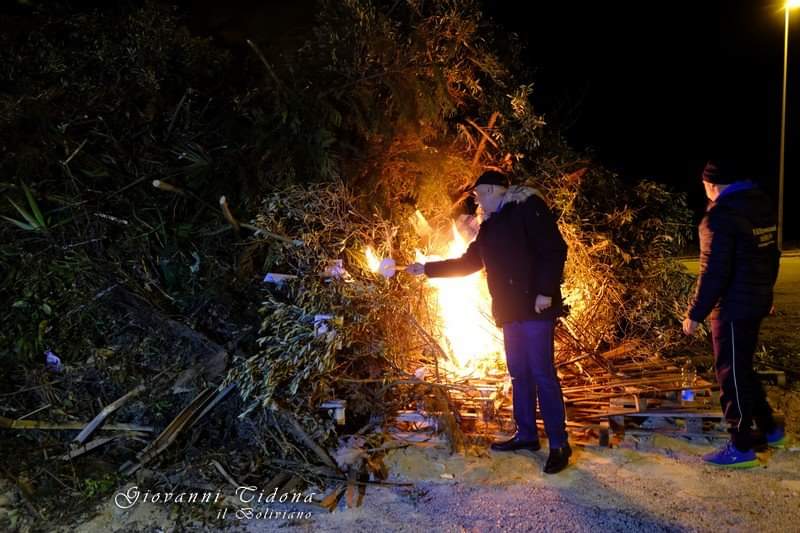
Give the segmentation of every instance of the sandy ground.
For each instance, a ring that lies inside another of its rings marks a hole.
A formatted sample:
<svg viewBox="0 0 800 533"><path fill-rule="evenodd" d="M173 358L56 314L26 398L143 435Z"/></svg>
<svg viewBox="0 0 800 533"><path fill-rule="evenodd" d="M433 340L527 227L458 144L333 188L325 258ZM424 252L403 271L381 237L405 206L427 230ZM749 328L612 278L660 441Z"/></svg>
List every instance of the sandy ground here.
<svg viewBox="0 0 800 533"><path fill-rule="evenodd" d="M800 444L795 436L786 449L759 454L760 468L740 471L716 468L702 463L701 455L715 448L710 442L700 443L655 435L647 450L626 448L584 448L576 450L571 468L555 476L541 474L546 452L489 453L485 458L450 455L442 448L414 446L394 452L388 459L394 479L414 481L414 488L370 488L363 507L315 516L310 522L294 524L298 530L313 531L596 531L800 531ZM762 338L783 344L796 354L800 345L800 254L792 253L784 256L774 298L779 316L765 320ZM771 387L770 394L776 407L788 410L787 429L796 436L800 411L800 388L796 383L789 394ZM248 531L267 531L278 528L277 524L249 523ZM697 261L689 261L686 267L697 272Z"/></svg>
<svg viewBox="0 0 800 533"><path fill-rule="evenodd" d="M314 512L308 520L262 519L227 520L231 531L367 532L390 531L408 532L575 531L800 531L800 448L795 447L759 454L761 468L737 471L706 466L699 457L714 447L708 444L696 444L657 435L648 450L617 448L577 448L570 467L560 474L549 476L540 472L547 452L489 453L482 457L449 454L444 443L412 446L392 452L388 457L392 482L412 481L413 486L369 487L362 507L346 509L343 502L334 513ZM141 505L123 513L109 504L92 520L75 531L194 531L187 525L175 530L173 519L164 507ZM266 512L270 505L255 508ZM195 530L210 531L214 529L199 527Z"/></svg>
<svg viewBox="0 0 800 533"><path fill-rule="evenodd" d="M762 454L763 467L747 471L728 471L704 465L698 456L714 447L688 444L676 439L657 437L651 452L625 449L577 449L572 468L551 477L540 472L546 452L495 453L483 458L465 458L432 448L411 448L394 453L390 460L398 479L417 479L414 488L371 488L362 508L317 516L309 524L297 524L298 530L313 531L569 531L700 531L721 530L762 531L800 531L800 449ZM252 523L249 531L266 531L272 529ZM441 474L453 474L453 480L440 478Z"/></svg>
<svg viewBox="0 0 800 533"><path fill-rule="evenodd" d="M699 457L715 447L710 443L655 436L645 449L628 447L604 448L576 448L571 467L552 477L540 472L547 452L485 453L481 456L450 455L443 443L410 446L392 452L387 458L391 481L411 486L369 486L362 507L346 509L343 502L334 513L313 512L309 519L227 519L226 529L252 532L267 531L315 531L347 532L362 531L438 531L448 532L477 531L761 531L800 532L800 407L800 383L793 383L791 391L769 389L773 405L787 412L787 429L794 434L787 449L760 453L761 468L739 471L716 468L703 463ZM175 524L175 515L165 506L140 504L123 512L109 501L82 525L62 531L212 531L216 528ZM765 322L765 338L782 340L795 354L800 348L800 254L793 254L782 261L781 275L776 288L776 303L780 315ZM0 512L5 503L0 497Z"/></svg>

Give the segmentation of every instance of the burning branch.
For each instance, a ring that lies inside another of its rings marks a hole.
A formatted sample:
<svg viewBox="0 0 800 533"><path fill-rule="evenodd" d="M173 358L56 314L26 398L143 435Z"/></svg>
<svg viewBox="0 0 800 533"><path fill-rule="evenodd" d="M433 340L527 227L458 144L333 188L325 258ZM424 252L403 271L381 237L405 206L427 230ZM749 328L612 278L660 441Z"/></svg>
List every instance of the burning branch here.
<svg viewBox="0 0 800 533"><path fill-rule="evenodd" d="M486 141L490 142L495 148L499 147L487 132L470 119L466 120L481 133L482 137L472 161L472 166L476 167L485 149ZM488 122L486 129L491 130L494 126L497 119L500 115L496 110L491 116Z"/></svg>

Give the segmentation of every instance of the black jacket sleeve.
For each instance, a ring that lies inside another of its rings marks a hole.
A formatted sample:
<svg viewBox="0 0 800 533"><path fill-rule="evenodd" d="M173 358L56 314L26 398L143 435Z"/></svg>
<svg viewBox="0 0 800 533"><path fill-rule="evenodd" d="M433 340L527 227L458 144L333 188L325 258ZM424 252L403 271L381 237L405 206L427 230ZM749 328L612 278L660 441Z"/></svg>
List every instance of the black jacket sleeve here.
<svg viewBox="0 0 800 533"><path fill-rule="evenodd" d="M453 277L469 275L481 269L483 265L478 245L478 238L468 246L465 253L460 257L441 261L429 262L424 265L425 273L428 277Z"/></svg>
<svg viewBox="0 0 800 533"><path fill-rule="evenodd" d="M711 313L730 281L733 263L735 247L735 240L732 224L726 224L724 213L709 211L701 222L699 229L700 247L700 271L694 295L688 311L689 318L700 323Z"/></svg>
<svg viewBox="0 0 800 533"><path fill-rule="evenodd" d="M523 217L528 245L534 252L535 256L532 278L532 288L535 294L551 297L555 297L560 294L560 289L567 253L567 246L558 228L556 218L542 199L537 196L532 196L523 205Z"/></svg>

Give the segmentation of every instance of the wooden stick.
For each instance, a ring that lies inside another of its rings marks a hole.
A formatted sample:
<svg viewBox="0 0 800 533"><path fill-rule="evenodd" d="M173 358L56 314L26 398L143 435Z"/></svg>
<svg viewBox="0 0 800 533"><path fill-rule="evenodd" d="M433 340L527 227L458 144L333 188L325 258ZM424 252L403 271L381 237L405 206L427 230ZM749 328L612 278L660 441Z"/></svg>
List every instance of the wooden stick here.
<svg viewBox="0 0 800 533"><path fill-rule="evenodd" d="M54 423L46 421L32 420L15 420L0 416L0 428L18 430L81 430L86 426L87 422L76 422ZM144 426L133 424L118 423L116 424L109 424L99 429L104 430L115 431L154 432L153 426Z"/></svg>
<svg viewBox="0 0 800 533"><path fill-rule="evenodd" d="M685 410L673 410L665 411L656 409L644 411L629 410L600 413L584 417L587 418L598 418L618 416L626 416L638 418L648 417L663 418L716 418L720 419L724 418L722 411L706 411L693 410L693 408L688 408Z"/></svg>
<svg viewBox="0 0 800 533"><path fill-rule="evenodd" d="M86 144L88 140L88 138L83 140L80 144L65 161L61 162L63 166L67 166Z"/></svg>
<svg viewBox="0 0 800 533"><path fill-rule="evenodd" d="M175 193L176 194L184 195L186 194L184 190L161 180L153 180L152 183L153 187L166 191Z"/></svg>
<svg viewBox="0 0 800 533"><path fill-rule="evenodd" d="M395 380L384 385L381 391L381 395L390 388L399 385L415 385L431 387L438 387L446 389L452 389L464 392L472 390L475 390L474 387L465 386L454 384L429 382L415 379L411 379L407 380Z"/></svg>
<svg viewBox="0 0 800 533"><path fill-rule="evenodd" d="M312 439L303 429L300 424L291 412L279 407L277 412L289 423L289 428L290 432L316 454L319 459L327 466L331 468L335 471L341 473L341 471L329 454Z"/></svg>
<svg viewBox="0 0 800 533"><path fill-rule="evenodd" d="M565 403L580 403L586 401L592 401L630 396L634 393L628 392L615 392L605 394L595 395L577 398L564 398ZM672 392L683 390L686 387L673 387L669 388L663 388L639 391L637 394L646 394ZM694 390L707 390L712 388L712 386L706 386L698 387L696 383L692 388Z"/></svg>
<svg viewBox="0 0 800 533"><path fill-rule="evenodd" d="M448 359L455 363L457 362L450 357L438 343L417 321L411 313L406 313L405 315L411 324L417 329L420 334L444 359Z"/></svg>
<svg viewBox="0 0 800 533"><path fill-rule="evenodd" d="M246 39L246 42L256 54L262 62L267 70L269 74L275 83L278 89L282 89L283 85L275 73L272 67L256 44L252 41L250 39Z"/></svg>
<svg viewBox="0 0 800 533"><path fill-rule="evenodd" d="M90 435L115 411L121 407L131 399L145 390L144 384L141 384L135 388L102 409L98 415L75 437L74 442L83 444Z"/></svg>
<svg viewBox="0 0 800 533"><path fill-rule="evenodd" d="M469 122L481 133L482 137L472 162L473 167L477 165L484 151L487 140L491 141L493 145L497 146L496 144L486 132L476 124L470 120ZM496 121L500 114L499 112L495 111L491 116L488 122L486 129L492 129L494 126Z"/></svg>
<svg viewBox="0 0 800 533"><path fill-rule="evenodd" d="M220 197L219 201L223 214L225 218L237 233L240 231L240 224L236 218L233 215L229 207L225 196L224 195Z"/></svg>
<svg viewBox="0 0 800 533"><path fill-rule="evenodd" d="M623 381L611 381L607 383L601 384L588 385L571 387L565 387L562 393L566 394L574 392L587 392L599 389L622 387L629 386L640 386L661 384L675 382L681 380L680 375L677 373L675 377L652 379L633 380Z"/></svg>
<svg viewBox="0 0 800 533"><path fill-rule="evenodd" d="M53 404L49 403L28 413L18 418L18 420L22 420L26 418L42 411L48 408Z"/></svg>
<svg viewBox="0 0 800 533"><path fill-rule="evenodd" d="M111 436L109 437L102 437L94 440L84 445L71 450L59 457L62 460L68 460L73 459L103 445L104 445L118 438L118 436Z"/></svg>
<svg viewBox="0 0 800 533"><path fill-rule="evenodd" d="M211 463L216 469L226 480L230 484L235 488L241 487L241 484L234 480L222 466L219 462L215 460L211 460Z"/></svg>
<svg viewBox="0 0 800 533"><path fill-rule="evenodd" d="M119 469L123 475L131 475L162 452L174 442L182 431L191 426L202 417L231 390L232 385L221 391L217 391L210 387L203 390L188 406L183 409L155 439L137 454L138 463L128 462Z"/></svg>
<svg viewBox="0 0 800 533"><path fill-rule="evenodd" d="M414 486L414 483L408 482L397 482L377 480L358 480L353 483L357 485L362 485L369 486L367 485L388 486L400 487L409 486ZM339 480L343 481L347 481L347 479L342 477L327 474L323 473L319 473L318 475L331 479Z"/></svg>
<svg viewBox="0 0 800 533"><path fill-rule="evenodd" d="M18 390L13 392L5 393L0 394L0 397L4 397L13 396L27 392L33 391L42 388L47 387L58 384L63 382L63 380L53 380L55 381L40 384L35 386L24 388Z"/></svg>
<svg viewBox="0 0 800 533"><path fill-rule="evenodd" d="M168 129L165 136L168 139L172 131L179 112L183 106L184 103L187 97L190 93L191 89L184 92L173 114L169 124Z"/></svg>

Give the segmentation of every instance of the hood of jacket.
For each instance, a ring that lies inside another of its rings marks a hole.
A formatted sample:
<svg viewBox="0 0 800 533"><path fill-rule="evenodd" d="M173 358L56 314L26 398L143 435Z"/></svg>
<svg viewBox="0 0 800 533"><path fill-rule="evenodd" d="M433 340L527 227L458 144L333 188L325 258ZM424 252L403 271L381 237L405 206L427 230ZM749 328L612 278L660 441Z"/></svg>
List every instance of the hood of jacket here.
<svg viewBox="0 0 800 533"><path fill-rule="evenodd" d="M544 197L541 192L534 188L523 186L510 186L504 195L499 207L495 213L498 213L509 205L522 203L530 197L536 195L544 201ZM491 218L491 214L484 216L484 220Z"/></svg>

